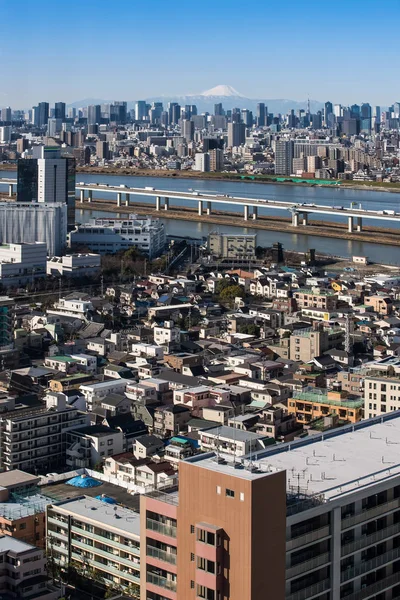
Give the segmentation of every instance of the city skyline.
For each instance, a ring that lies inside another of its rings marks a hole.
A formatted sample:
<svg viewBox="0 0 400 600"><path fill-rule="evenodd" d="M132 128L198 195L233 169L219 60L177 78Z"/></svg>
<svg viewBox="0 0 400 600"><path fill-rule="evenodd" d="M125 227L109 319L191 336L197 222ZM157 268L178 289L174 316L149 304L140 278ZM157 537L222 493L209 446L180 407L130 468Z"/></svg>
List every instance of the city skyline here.
<svg viewBox="0 0 400 600"><path fill-rule="evenodd" d="M133 100L157 96L201 94L205 90L225 82L249 98L287 98L302 101L308 97L322 101L328 98L335 103L351 104L359 99L386 106L400 98L400 87L390 60L395 51L396 29L400 8L394 1L386 4L385 36L376 35L376 22L371 16L376 6L371 2L335 3L335 12L322 21L316 0L305 1L300 12L289 2L269 2L267 6L250 6L247 11L236 1L216 5L206 0L201 12L188 8L170 18L169 7L158 0L153 3L151 16L146 6L133 6L127 2L120 2L114 19L110 19L104 2L78 4L72 0L62 15L61 21L48 0L41 0L40 9L23 0L16 25L12 5L3 6L1 55L3 87L0 92L0 105L25 108L45 99L52 103L63 98L68 104L87 96ZM371 76L378 73L380 86L371 86ZM334 17L340 17L340 28L333 28ZM15 44L15 35L18 30L19 42ZM206 43L210 33L212 42Z"/></svg>

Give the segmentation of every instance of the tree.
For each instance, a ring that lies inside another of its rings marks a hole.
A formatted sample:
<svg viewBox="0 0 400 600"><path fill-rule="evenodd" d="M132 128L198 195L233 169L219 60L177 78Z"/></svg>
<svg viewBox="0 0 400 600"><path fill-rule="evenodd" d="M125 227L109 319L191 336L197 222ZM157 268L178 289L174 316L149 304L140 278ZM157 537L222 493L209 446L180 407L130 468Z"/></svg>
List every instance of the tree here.
<svg viewBox="0 0 400 600"><path fill-rule="evenodd" d="M260 334L260 327L255 324L245 324L247 325L243 325L239 326L239 333L248 334L248 335L252 335L258 338Z"/></svg>
<svg viewBox="0 0 400 600"><path fill-rule="evenodd" d="M219 294L219 298L221 302L232 303L236 297L244 298L245 294L242 287L236 284L232 284L223 288Z"/></svg>

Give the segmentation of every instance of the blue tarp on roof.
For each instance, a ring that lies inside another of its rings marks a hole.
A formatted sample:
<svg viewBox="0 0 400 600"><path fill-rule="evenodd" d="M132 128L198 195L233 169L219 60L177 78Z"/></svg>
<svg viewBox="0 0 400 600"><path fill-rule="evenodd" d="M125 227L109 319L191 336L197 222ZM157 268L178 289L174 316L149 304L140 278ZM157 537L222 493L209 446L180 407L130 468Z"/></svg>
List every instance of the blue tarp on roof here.
<svg viewBox="0 0 400 600"><path fill-rule="evenodd" d="M66 482L67 484L75 487L84 488L89 488L96 487L102 485L102 482L99 481L87 475L83 474L82 475L74 477Z"/></svg>
<svg viewBox="0 0 400 600"><path fill-rule="evenodd" d="M112 498L104 495L104 494L94 497L97 499L105 503L110 504L116 504L116 500L115 500Z"/></svg>

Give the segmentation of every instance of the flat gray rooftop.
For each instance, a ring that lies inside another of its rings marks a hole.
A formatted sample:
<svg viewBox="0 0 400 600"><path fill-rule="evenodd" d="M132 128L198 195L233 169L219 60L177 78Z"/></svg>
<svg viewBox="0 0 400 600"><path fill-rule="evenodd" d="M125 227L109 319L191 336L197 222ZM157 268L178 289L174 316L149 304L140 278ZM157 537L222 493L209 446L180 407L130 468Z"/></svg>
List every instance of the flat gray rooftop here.
<svg viewBox="0 0 400 600"><path fill-rule="evenodd" d="M7 535L3 535L5 536L0 536L0 552L5 552L10 551L14 552L19 553L36 550L40 551L33 546Z"/></svg>
<svg viewBox="0 0 400 600"><path fill-rule="evenodd" d="M232 462L217 463L214 452L197 456L186 460L201 467L247 479L256 479L278 471L286 471L288 493L297 491L308 496L320 496L325 501L332 500L341 496L374 484L380 481L400 475L400 410L386 415L363 421L355 425L308 437L296 442L281 444L254 454L241 459L242 468L234 468ZM250 470L250 466L257 467L256 471Z"/></svg>
<svg viewBox="0 0 400 600"><path fill-rule="evenodd" d="M75 499L84 495L94 497L103 494L114 499L118 504L139 512L140 500L139 494L129 494L126 489L108 482L102 482L100 486L89 488L80 488L69 485L62 481L61 483L51 484L41 487L41 494L49 498L54 502L58 502L71 499Z"/></svg>
<svg viewBox="0 0 400 600"><path fill-rule="evenodd" d="M95 498L87 496L81 496L81 497L63 502L59 503L55 509L63 509L70 515L97 521L101 524L121 530L126 533L131 534L136 536L140 536L140 515L132 510L116 505L111 505Z"/></svg>

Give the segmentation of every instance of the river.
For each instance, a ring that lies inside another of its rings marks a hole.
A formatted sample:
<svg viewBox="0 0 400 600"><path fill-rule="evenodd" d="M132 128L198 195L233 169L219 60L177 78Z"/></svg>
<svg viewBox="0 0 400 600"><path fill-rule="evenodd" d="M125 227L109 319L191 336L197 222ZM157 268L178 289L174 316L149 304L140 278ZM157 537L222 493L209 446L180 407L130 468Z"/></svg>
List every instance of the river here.
<svg viewBox="0 0 400 600"><path fill-rule="evenodd" d="M185 179L134 176L78 173L77 182L101 182L117 185L123 184L132 187L154 187L158 189L186 191L190 188L204 192L217 193L253 198L264 198L299 203L304 202L332 206L337 205L349 207L353 202L367 210L394 210L400 213L400 194L376 191L341 188L315 187L288 185L265 184L246 182ZM228 233L240 231L246 233L257 233L257 245L268 246L279 240L286 249L304 252L314 247L319 251L340 256L365 255L375 262L400 265L400 247L394 247L372 243L320 237L296 232L290 233L256 230L249 227L236 227L170 219L161 219L165 224L167 234L194 237L202 237L215 230ZM110 214L76 209L77 222L84 222L96 216L110 216ZM16 178L16 171L0 171L0 178ZM101 192L94 192L93 197L104 197L116 200L116 195L112 194L101 195ZM195 206L195 203L182 200L174 200L173 205L188 205ZM282 216L282 211L264 211L259 208L260 212ZM149 201L154 207L154 199L136 196L142 202ZM369 220L368 224L382 227L382 221ZM225 210L237 210L237 205L227 205ZM400 227L400 224L391 223L390 228ZM344 220L339 217L332 217L333 220ZM217 210L223 210L221 204Z"/></svg>

